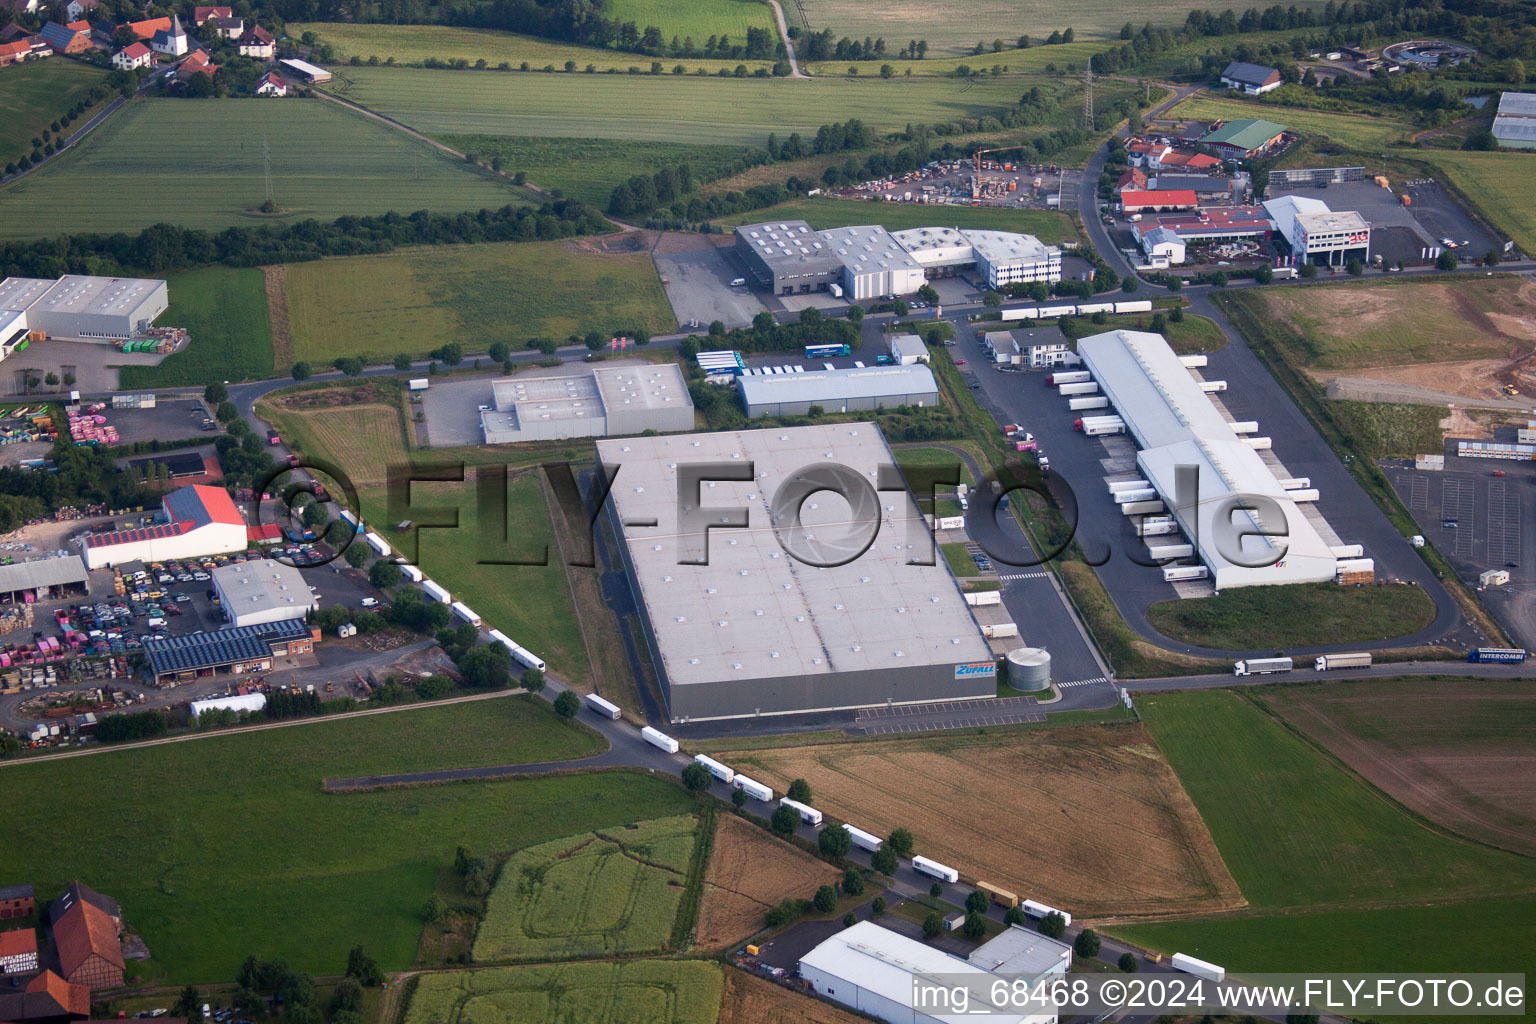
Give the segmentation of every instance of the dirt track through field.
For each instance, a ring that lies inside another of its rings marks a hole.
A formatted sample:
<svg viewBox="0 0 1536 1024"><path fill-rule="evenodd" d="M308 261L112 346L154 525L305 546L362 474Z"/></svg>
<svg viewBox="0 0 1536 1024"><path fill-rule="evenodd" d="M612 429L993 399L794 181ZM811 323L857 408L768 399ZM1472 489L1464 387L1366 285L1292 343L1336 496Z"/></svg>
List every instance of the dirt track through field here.
<svg viewBox="0 0 1536 1024"><path fill-rule="evenodd" d="M831 865L767 834L762 829L731 814L718 815L713 850L708 867L698 923L697 946L710 951L744 939L762 928L765 911L787 897L810 898L820 885L836 883L841 873Z"/></svg>
<svg viewBox="0 0 1536 1024"><path fill-rule="evenodd" d="M915 833L918 852L957 868L965 878L979 878L1084 915L1126 915L1223 910L1243 905L1243 899L1187 793L1140 726L986 736L848 743L720 755L724 760L782 791L797 776L810 782L815 806L828 815L881 835L903 826Z"/></svg>

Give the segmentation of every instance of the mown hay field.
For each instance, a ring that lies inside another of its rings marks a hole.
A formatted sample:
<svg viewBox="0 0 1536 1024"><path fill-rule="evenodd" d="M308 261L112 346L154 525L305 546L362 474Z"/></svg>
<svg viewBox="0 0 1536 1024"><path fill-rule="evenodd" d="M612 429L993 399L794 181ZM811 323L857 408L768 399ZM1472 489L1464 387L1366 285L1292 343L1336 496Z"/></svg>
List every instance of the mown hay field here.
<svg viewBox="0 0 1536 1024"><path fill-rule="evenodd" d="M526 203L526 192L475 170L402 132L324 100L229 99L194 102L168 99L135 100L62 157L0 190L0 238L32 238L86 230L133 232L160 222L201 229L293 223L308 218L327 220L346 214L457 212ZM279 213L264 214L264 145L269 153L274 197Z"/></svg>
<svg viewBox="0 0 1536 1024"><path fill-rule="evenodd" d="M1190 691L1143 696L1136 703L1150 732L1188 790L1238 884L1254 907L1288 908L1397 903L1455 895L1465 899L1536 892L1530 860L1435 831L1275 720L1259 705L1232 691Z"/></svg>
<svg viewBox="0 0 1536 1024"><path fill-rule="evenodd" d="M491 74L466 77L464 72L353 67L338 69L333 92L426 133L634 139L705 145L763 145L770 133L813 135L822 124L858 117L875 130L890 131L914 124L993 116L1019 102L1020 83L1009 79L963 80L795 79L718 78L678 76Z"/></svg>
<svg viewBox="0 0 1536 1024"><path fill-rule="evenodd" d="M815 805L827 815L881 836L903 826L914 832L917 852L958 868L963 876L985 880L1079 914L1138 914L1227 909L1241 904L1241 895L1179 781L1141 728L1080 728L990 736L941 737L817 745L776 750L720 751L719 758L782 792L795 777L809 781Z"/></svg>
<svg viewBox="0 0 1536 1024"><path fill-rule="evenodd" d="M1290 724L1411 810L1444 827L1479 841L1536 857L1536 695L1526 682L1493 680L1424 681L1426 680L1362 680L1345 687L1317 685L1265 689L1263 699Z"/></svg>
<svg viewBox="0 0 1536 1024"><path fill-rule="evenodd" d="M529 65L530 73L541 73L548 66L563 74L566 61L573 61L582 74L590 64L601 74L613 69L625 74L633 66L649 72L652 57L640 54L555 41L506 31L438 25L398 25L320 22L288 25L288 33L296 38L308 30L335 49L338 60L347 61L355 56L364 61L376 56L381 63L392 57L397 64L420 63L429 59L484 61L493 69L506 62L519 74L523 62ZM680 62L692 73L701 68L712 74L724 69L731 72L741 63L751 70L772 65L770 61L681 58L664 60L667 74ZM747 6L749 0L720 0L732 7ZM696 45L702 50L710 32L695 39ZM745 42L745 30L732 34L735 40ZM767 14L767 4L753 4ZM604 16L612 19L611 9L605 9Z"/></svg>
<svg viewBox="0 0 1536 1024"><path fill-rule="evenodd" d="M418 979L402 1024L551 1024L558 1021L586 1024L716 1024L720 1010L723 969L717 964L698 960L670 961L635 960L615 963L582 963L505 967L422 975Z"/></svg>
<svg viewBox="0 0 1536 1024"><path fill-rule="evenodd" d="M552 337L562 342L568 335L589 330L622 331L642 325L655 333L675 329L676 322L648 254L583 252L574 241L546 241L449 246L406 250L380 256L349 257L289 265L287 273L287 301L295 358L322 364L341 356L361 356L366 361L388 361L401 352L420 358L449 341L460 341L467 351L481 352L498 340L520 350L531 337Z"/></svg>
<svg viewBox="0 0 1536 1024"><path fill-rule="evenodd" d="M626 828L578 834L518 851L503 863L474 943L473 954L476 961L538 960L549 961L659 951L666 947L681 903L685 877L700 823L695 815L679 816L635 823Z"/></svg>
<svg viewBox="0 0 1536 1024"><path fill-rule="evenodd" d="M396 407L380 403L358 404L340 408L303 410L287 408L279 401L263 403L258 412L276 427L283 437L301 442L303 451L335 463L359 487L381 486L386 482L389 466L407 464L400 412Z"/></svg>
<svg viewBox="0 0 1536 1024"><path fill-rule="evenodd" d="M733 814L718 815L712 853L706 873L696 937L698 948L712 951L742 940L764 927L763 914L786 897L810 899L822 884L836 884L842 874L834 866L790 844L780 841L759 827Z"/></svg>
<svg viewBox="0 0 1536 1024"><path fill-rule="evenodd" d="M0 78L0 168L33 150L31 139L40 138L43 130L82 99L96 85L107 77L102 69L73 60L26 61L8 68ZM62 131L64 137L84 126L88 118L82 118Z"/></svg>

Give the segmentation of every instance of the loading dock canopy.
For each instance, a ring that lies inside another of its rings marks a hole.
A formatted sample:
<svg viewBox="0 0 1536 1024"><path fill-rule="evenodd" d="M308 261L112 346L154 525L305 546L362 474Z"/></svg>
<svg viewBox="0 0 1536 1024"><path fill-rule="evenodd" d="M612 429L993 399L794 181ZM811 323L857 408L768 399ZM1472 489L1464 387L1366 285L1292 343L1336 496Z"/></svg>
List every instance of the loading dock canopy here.
<svg viewBox="0 0 1536 1024"><path fill-rule="evenodd" d="M1212 573L1217 587L1323 581L1335 578L1337 560L1326 541L1302 513L1259 454L1242 439L1160 334L1120 330L1081 339L1078 352L1138 444L1137 462L1143 476L1153 484ZM1244 533L1238 550L1227 550L1249 566L1230 560L1217 544L1217 512L1231 508L1226 499L1241 495L1258 495L1274 501L1285 521L1266 521L1261 512L1236 513L1231 520ZM1176 475L1182 466L1197 467L1199 505L1180 506Z"/></svg>

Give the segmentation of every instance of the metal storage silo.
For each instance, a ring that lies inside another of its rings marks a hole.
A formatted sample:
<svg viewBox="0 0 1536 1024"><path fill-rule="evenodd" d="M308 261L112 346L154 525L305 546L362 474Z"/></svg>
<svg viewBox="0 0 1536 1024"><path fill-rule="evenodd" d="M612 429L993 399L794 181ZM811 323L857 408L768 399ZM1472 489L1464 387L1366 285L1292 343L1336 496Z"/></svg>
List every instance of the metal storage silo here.
<svg viewBox="0 0 1536 1024"><path fill-rule="evenodd" d="M1012 650L1007 654L1006 679L1009 686L1020 691L1035 692L1047 689L1050 685L1051 669L1051 660L1049 652L1042 648L1025 647Z"/></svg>

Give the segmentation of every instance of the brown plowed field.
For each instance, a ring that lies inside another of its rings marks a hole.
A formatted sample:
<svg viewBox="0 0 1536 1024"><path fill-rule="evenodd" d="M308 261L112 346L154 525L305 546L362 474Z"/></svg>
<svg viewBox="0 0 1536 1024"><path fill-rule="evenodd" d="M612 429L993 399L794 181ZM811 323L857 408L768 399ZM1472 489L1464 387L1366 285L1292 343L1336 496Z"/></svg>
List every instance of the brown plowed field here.
<svg viewBox="0 0 1536 1024"><path fill-rule="evenodd" d="M725 972L725 984L718 1024L865 1024L867 1019L842 1010L814 998L791 991L781 986L739 970L729 969Z"/></svg>
<svg viewBox="0 0 1536 1024"><path fill-rule="evenodd" d="M696 942L702 949L715 950L746 938L762 928L765 911L787 897L810 898L820 885L836 883L842 874L831 865L770 835L733 814L723 813L718 816L713 850L706 874Z"/></svg>
<svg viewBox="0 0 1536 1024"><path fill-rule="evenodd" d="M1526 681L1467 680L1463 681L1371 680L1343 685L1288 687L1265 694L1269 705L1289 722L1403 805L1453 832L1512 851L1536 856L1536 694Z"/></svg>
<svg viewBox="0 0 1536 1024"><path fill-rule="evenodd" d="M1212 911L1242 906L1244 901L1187 793L1143 729L1139 727L1062 729L1002 735L885 740L718 754L723 760L783 792L793 778L804 777L812 788L814 805L829 816L884 836L898 826L912 830L919 853L955 867L964 877L985 880L1083 916Z"/></svg>

